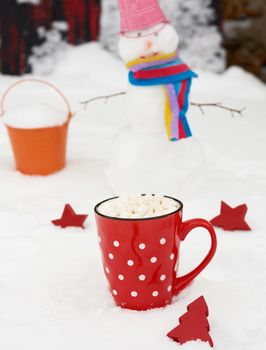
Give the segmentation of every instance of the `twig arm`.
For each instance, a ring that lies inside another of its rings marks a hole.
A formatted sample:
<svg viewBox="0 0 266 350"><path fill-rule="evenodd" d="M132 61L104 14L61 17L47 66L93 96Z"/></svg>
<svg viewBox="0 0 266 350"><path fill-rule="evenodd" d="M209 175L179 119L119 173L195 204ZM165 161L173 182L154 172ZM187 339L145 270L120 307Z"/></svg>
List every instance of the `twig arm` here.
<svg viewBox="0 0 266 350"><path fill-rule="evenodd" d="M241 109L237 109L229 107L222 105L223 104L219 102L213 103L201 103L191 102L191 105L199 108L203 116L204 114L205 116L204 107L216 107L230 112L232 116L233 117L234 117L234 113L236 113L242 116L243 116L243 113L246 108ZM99 100L105 100L106 104L110 98L112 98L124 95L127 93L124 91L121 92L116 93L109 95L97 96L93 98L81 102L81 103L84 107L85 110L87 106L87 105L92 102Z"/></svg>
<svg viewBox="0 0 266 350"><path fill-rule="evenodd" d="M230 112L232 116L233 117L234 117L234 113L237 113L243 116L243 112L244 112L246 108L238 109L233 108L222 105L220 102L214 103L201 103L191 102L191 105L194 106L198 107L203 115L205 114L203 108L206 107L216 107Z"/></svg>
<svg viewBox="0 0 266 350"><path fill-rule="evenodd" d="M123 91L124 92L115 93L115 94L99 96L89 99L85 101L80 102L84 107L85 110L87 106L90 103L95 101L104 99L106 104L109 98L112 98L124 95L127 93Z"/></svg>

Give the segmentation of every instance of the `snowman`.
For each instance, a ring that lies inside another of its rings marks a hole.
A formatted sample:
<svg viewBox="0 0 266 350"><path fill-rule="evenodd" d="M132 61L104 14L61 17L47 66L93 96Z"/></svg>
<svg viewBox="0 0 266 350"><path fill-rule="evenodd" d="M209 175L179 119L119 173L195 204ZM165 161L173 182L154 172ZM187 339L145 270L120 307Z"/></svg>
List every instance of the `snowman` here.
<svg viewBox="0 0 266 350"><path fill-rule="evenodd" d="M193 192L201 186L204 180L205 171L203 151L200 145L192 135L186 115L188 108L188 98L192 80L196 75L179 57L177 52L179 40L177 32L167 19L156 0L118 0L121 17L121 29L119 43L119 53L129 71L129 83L126 98L125 116L129 125L117 135L111 154L107 175L110 185L116 194L127 193L157 193L184 196Z"/></svg>

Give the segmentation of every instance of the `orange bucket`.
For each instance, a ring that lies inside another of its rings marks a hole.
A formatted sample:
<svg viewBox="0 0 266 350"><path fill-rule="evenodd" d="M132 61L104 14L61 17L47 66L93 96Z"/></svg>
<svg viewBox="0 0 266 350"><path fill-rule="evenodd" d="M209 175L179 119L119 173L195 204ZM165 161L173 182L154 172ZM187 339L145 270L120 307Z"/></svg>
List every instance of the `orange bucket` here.
<svg viewBox="0 0 266 350"><path fill-rule="evenodd" d="M17 128L6 125L10 139L16 164L16 169L25 174L30 175L40 175L45 176L59 171L65 167L66 161L66 155L67 137L69 121L73 115L71 111L70 105L65 96L56 87L49 83L38 79L28 79L17 82L10 86L3 96L1 104L2 115L4 111L4 102L7 95L13 87L19 84L27 82L37 82L47 85L55 90L63 99L67 106L67 121L62 125L40 128L27 129Z"/></svg>

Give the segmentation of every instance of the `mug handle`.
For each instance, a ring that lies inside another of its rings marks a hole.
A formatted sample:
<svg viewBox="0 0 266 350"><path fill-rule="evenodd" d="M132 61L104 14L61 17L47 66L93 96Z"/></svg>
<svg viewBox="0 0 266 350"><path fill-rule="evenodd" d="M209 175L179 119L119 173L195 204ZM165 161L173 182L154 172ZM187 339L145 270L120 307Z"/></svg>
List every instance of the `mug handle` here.
<svg viewBox="0 0 266 350"><path fill-rule="evenodd" d="M181 233L178 235L182 242L192 230L199 227L205 228L209 233L211 237L211 247L207 255L199 265L195 269L183 276L176 278L174 282L173 295L176 295L183 290L186 286L192 282L195 278L209 263L212 259L216 251L217 245L217 240L215 232L213 226L207 221L203 219L193 219L182 223L181 229Z"/></svg>

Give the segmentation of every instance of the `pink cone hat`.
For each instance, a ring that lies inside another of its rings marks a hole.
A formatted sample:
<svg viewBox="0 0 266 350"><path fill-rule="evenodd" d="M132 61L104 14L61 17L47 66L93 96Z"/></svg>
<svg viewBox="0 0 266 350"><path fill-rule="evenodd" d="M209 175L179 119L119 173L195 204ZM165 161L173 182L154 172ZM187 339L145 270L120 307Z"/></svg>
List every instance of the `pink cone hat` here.
<svg viewBox="0 0 266 350"><path fill-rule="evenodd" d="M169 21L166 17L159 5L157 0L118 0L119 7L121 16L121 33L142 30L149 28L157 24L162 23L169 23Z"/></svg>

